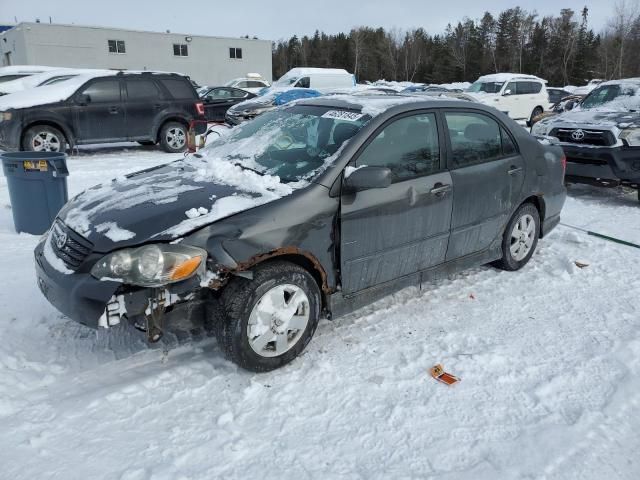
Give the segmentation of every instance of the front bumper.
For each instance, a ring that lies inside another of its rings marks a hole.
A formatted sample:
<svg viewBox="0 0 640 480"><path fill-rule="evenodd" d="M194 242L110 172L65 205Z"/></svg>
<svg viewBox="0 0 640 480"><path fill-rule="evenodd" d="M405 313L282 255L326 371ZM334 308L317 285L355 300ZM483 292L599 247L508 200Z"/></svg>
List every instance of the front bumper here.
<svg viewBox="0 0 640 480"><path fill-rule="evenodd" d="M36 273L38 286L45 297L54 307L66 316L79 323L94 328L98 328L100 318L103 314L109 301L122 284L118 282L108 281L101 281L93 277L88 273L82 273L76 272L68 274L59 272L48 263L43 253L45 242L50 240L48 235L42 237L34 252Z"/></svg>
<svg viewBox="0 0 640 480"><path fill-rule="evenodd" d="M573 178L587 178L618 181L623 181L631 183L640 183L640 147L592 147L561 144L567 158L567 167L566 176Z"/></svg>

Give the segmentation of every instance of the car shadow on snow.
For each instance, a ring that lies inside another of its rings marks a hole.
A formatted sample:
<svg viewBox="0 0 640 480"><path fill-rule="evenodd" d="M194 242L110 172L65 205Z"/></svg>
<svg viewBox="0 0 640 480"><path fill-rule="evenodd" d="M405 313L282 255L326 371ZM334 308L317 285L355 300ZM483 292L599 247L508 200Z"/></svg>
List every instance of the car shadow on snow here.
<svg viewBox="0 0 640 480"><path fill-rule="evenodd" d="M573 198L589 201L606 202L611 205L630 206L638 206L639 204L636 190L625 187L601 187L582 184L567 184L567 194Z"/></svg>

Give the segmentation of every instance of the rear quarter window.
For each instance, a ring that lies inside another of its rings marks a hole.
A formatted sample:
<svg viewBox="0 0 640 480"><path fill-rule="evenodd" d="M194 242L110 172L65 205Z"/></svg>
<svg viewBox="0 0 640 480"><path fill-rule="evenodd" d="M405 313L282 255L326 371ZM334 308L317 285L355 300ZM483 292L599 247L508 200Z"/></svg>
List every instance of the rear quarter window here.
<svg viewBox="0 0 640 480"><path fill-rule="evenodd" d="M193 87L187 79L171 78L161 78L160 81L174 99L194 99L198 98L196 93Z"/></svg>

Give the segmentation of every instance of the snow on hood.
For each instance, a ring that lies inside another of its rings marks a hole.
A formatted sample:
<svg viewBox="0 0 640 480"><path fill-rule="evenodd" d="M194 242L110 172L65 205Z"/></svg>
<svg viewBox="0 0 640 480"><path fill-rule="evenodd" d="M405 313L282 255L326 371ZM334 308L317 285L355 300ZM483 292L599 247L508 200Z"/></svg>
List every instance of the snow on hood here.
<svg viewBox="0 0 640 480"><path fill-rule="evenodd" d="M23 77L12 81L6 82L0 84L0 92L7 94L13 93L38 87L43 82L52 78L62 76L76 76L84 74L110 74L109 70L87 69L83 69L61 68Z"/></svg>
<svg viewBox="0 0 640 480"><path fill-rule="evenodd" d="M37 105L42 105L59 102L66 100L76 92L78 88L91 79L96 77L111 76L115 75L119 72L115 71L99 72L95 73L89 73L77 76L66 81L50 85L47 85L34 89L19 91L6 96L0 97L0 111L4 111L10 109L15 109L26 108Z"/></svg>

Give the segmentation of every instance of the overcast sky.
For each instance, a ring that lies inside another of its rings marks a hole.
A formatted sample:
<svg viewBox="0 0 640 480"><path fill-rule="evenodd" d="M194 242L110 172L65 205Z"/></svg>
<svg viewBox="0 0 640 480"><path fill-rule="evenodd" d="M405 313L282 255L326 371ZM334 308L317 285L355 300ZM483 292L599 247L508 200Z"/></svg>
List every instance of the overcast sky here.
<svg viewBox="0 0 640 480"><path fill-rule="evenodd" d="M600 31L613 11L613 0L480 0L395 0L319 0L309 1L273 0L242 0L238 1L220 0L190 1L144 0L0 0L0 24L9 24L22 21L34 21L37 16L43 22L48 22L50 15L54 23L70 23L158 31L235 37L245 35L274 40L312 33L317 29L330 33L349 31L352 27L361 25L390 28L397 27L403 29L422 27L431 33L442 32L448 23L454 23L466 16L473 19L480 18L485 10L495 13L518 5L527 10L536 11L541 15L558 14L561 8L571 8L579 12L586 4L590 10L590 21L593 28Z"/></svg>

